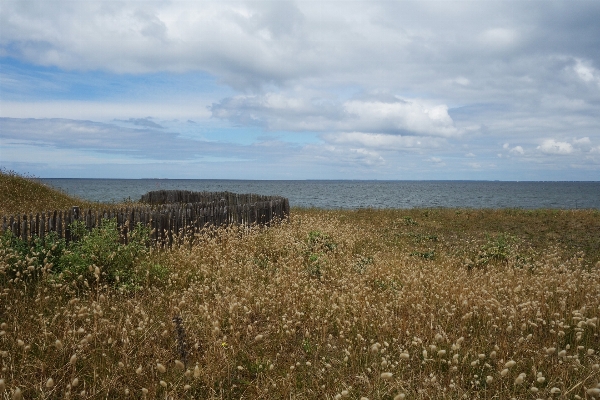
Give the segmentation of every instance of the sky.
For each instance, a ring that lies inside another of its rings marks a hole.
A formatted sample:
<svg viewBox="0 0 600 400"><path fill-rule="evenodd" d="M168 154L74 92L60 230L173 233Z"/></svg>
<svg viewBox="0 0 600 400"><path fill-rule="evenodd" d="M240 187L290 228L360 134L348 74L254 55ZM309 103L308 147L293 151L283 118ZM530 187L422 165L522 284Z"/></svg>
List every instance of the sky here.
<svg viewBox="0 0 600 400"><path fill-rule="evenodd" d="M600 1L336 1L127 1L1 0L0 5L0 167L40 177L243 179L517 180L600 180Z"/></svg>

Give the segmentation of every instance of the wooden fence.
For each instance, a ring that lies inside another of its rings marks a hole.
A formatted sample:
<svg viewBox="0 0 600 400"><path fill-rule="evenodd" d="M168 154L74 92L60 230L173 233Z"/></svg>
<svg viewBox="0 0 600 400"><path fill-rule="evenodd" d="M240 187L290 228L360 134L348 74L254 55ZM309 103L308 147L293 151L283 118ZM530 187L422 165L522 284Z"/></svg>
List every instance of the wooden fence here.
<svg viewBox="0 0 600 400"><path fill-rule="evenodd" d="M50 232L56 232L58 236L68 242L74 239L69 228L74 221L83 221L88 230L100 226L103 219L116 219L124 241L127 242L128 234L139 222L151 228L151 238L157 243L171 245L175 239L190 236L208 226L222 226L232 224L248 226L255 224L269 225L274 219L283 219L289 215L289 200L282 197L269 197L254 195L239 195L225 192L223 193L205 193L204 201L155 205L140 205L127 208L100 210L81 210L76 205L70 209L6 217L2 217L2 234L9 230L15 236L25 240L30 240L35 237L43 238ZM158 199L157 195L150 195L149 199Z"/></svg>
<svg viewBox="0 0 600 400"><path fill-rule="evenodd" d="M150 191L141 197L140 202L155 205L159 205L179 203L204 203L208 204L215 203L221 203L230 206L240 204L248 204L252 203L283 199L282 197L276 196L267 196L255 194L240 194L229 192L198 192L179 190L159 190L155 191Z"/></svg>

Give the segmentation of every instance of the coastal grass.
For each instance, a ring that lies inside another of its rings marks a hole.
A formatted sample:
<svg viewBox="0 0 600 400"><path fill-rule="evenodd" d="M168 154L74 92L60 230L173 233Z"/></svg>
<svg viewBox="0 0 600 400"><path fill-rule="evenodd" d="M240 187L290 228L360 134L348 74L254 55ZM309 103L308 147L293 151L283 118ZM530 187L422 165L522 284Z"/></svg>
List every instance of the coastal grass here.
<svg viewBox="0 0 600 400"><path fill-rule="evenodd" d="M89 399L111 398L298 399L386 399L599 398L600 365L600 270L599 253L600 213L596 210L478 210L434 209L343 211L293 208L289 219L269 226L208 228L180 246L145 250L114 246L117 239L101 232L90 234L85 247L37 248L20 257L14 241L3 241L0 247L0 398L66 398ZM106 273L119 266L119 254L128 254L130 268L137 273L134 286ZM79 267L86 262L90 265L74 275L61 260L76 259Z"/></svg>
<svg viewBox="0 0 600 400"><path fill-rule="evenodd" d="M15 215L33 213L52 210L63 210L68 209L72 206L77 205L84 208L98 209L103 206L106 208L107 204L87 201L67 194L57 189L43 183L34 177L22 174L6 169L0 169L0 216ZM110 206L119 206L116 204L110 204Z"/></svg>

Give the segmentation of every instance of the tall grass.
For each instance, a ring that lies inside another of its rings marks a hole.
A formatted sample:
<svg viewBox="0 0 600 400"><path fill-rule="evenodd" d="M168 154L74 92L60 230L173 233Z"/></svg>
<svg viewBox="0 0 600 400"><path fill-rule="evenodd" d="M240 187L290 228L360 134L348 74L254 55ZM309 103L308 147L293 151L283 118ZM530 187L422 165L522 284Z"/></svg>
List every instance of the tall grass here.
<svg viewBox="0 0 600 400"><path fill-rule="evenodd" d="M170 249L152 249L137 256L148 277L128 288L102 277L105 265L92 257L94 246L90 241L89 275L57 275L49 262L41 274L12 281L0 272L0 396L31 398L205 398L209 399L280 398L368 399L435 398L598 398L600 374L600 341L598 328L600 311L600 267L597 249L593 249L600 226L598 211L446 210L388 210L332 211L293 209L291 218L267 229L234 227L204 230L192 243ZM0 271L17 262L11 244L0 247ZM22 266L34 263L31 255L20 260Z"/></svg>

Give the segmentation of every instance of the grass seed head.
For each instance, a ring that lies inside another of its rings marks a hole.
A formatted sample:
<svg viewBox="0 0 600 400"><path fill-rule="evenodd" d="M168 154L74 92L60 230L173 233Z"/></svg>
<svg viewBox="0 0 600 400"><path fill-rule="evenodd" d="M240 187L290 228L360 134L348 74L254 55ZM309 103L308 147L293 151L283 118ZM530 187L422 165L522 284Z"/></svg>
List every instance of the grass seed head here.
<svg viewBox="0 0 600 400"><path fill-rule="evenodd" d="M383 372L385 373L381 373L380 377L385 380L389 380L393 377L393 373L389 372Z"/></svg>
<svg viewBox="0 0 600 400"><path fill-rule="evenodd" d="M22 400L22 398L23 398L21 389L18 386L14 391L12 395L12 400Z"/></svg>

